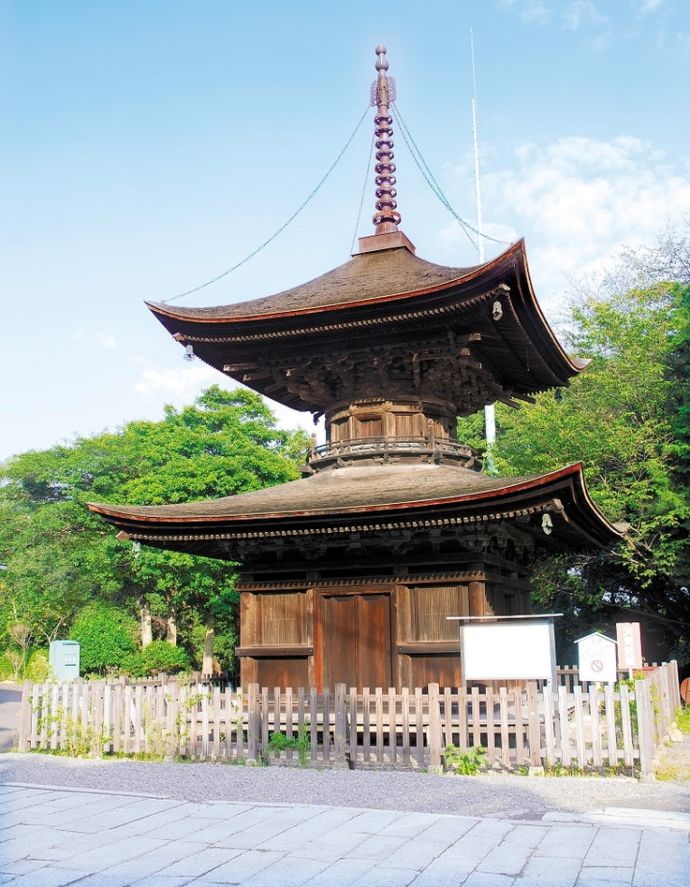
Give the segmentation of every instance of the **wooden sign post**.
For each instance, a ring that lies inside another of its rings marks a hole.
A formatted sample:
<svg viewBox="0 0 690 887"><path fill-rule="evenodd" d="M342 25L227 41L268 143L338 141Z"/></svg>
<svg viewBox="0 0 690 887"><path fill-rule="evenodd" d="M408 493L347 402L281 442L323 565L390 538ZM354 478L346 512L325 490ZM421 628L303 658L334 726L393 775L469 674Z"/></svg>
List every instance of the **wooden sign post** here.
<svg viewBox="0 0 690 887"><path fill-rule="evenodd" d="M617 678L616 661L616 641L597 631L577 640L579 662L578 663L579 678L580 682L587 681L597 683L615 683Z"/></svg>
<svg viewBox="0 0 690 887"><path fill-rule="evenodd" d="M640 626L640 622L616 623L618 663L619 670L627 670L632 680L634 669L642 669L642 663Z"/></svg>

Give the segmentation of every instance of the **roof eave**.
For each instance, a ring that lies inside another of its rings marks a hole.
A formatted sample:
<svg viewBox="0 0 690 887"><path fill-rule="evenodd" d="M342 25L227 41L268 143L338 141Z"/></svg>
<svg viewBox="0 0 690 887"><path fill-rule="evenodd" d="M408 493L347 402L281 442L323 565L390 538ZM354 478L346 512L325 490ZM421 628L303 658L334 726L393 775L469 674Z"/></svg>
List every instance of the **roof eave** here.
<svg viewBox="0 0 690 887"><path fill-rule="evenodd" d="M411 500L389 503L373 503L337 509L312 509L250 513L231 513L207 515L193 515L177 512L173 514L152 514L143 506L141 511L99 503L88 503L89 510L100 515L109 522L123 528L127 525L131 529L138 525L142 528L184 526L202 529L231 524L263 524L276 521L292 522L314 519L344 519L376 513L386 514L404 511L425 511L482 504L499 504L501 500L517 495L537 492L563 480L571 479L582 502L581 509L599 535L609 538L612 543L624 537L604 516L589 496L582 471L582 463L574 463L561 469L491 490L423 500Z"/></svg>

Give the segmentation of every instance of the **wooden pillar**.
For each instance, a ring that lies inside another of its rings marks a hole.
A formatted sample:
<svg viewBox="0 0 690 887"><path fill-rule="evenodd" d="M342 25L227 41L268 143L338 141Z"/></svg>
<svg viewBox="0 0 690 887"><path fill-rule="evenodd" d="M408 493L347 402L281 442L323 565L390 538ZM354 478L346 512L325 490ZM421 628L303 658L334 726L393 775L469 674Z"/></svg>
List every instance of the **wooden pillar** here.
<svg viewBox="0 0 690 887"><path fill-rule="evenodd" d="M242 656L240 659L240 683L241 687L246 688L252 683L256 683L258 674L257 662L255 658L247 656Z"/></svg>
<svg viewBox="0 0 690 887"><path fill-rule="evenodd" d="M486 615L486 605L485 582L480 580L477 580L468 582L469 596L469 616L482 616Z"/></svg>

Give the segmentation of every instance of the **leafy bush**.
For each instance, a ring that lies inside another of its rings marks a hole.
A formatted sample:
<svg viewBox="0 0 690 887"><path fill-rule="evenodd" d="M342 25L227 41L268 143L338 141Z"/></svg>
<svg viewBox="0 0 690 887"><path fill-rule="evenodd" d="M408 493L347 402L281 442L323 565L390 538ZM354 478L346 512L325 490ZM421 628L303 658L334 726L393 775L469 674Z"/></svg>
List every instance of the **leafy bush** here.
<svg viewBox="0 0 690 887"><path fill-rule="evenodd" d="M470 748L464 751L456 747L453 743L449 743L446 748L443 755L445 768L448 771L460 775L474 775L481 771L486 766L486 752L484 748L480 746Z"/></svg>
<svg viewBox="0 0 690 887"><path fill-rule="evenodd" d="M14 664L5 651L0 653L0 681L14 680L15 675Z"/></svg>
<svg viewBox="0 0 690 887"><path fill-rule="evenodd" d="M157 640L129 657L123 664L123 670L136 677L143 677L160 673L172 674L190 669L190 662L187 652L182 648L175 646L163 640Z"/></svg>
<svg viewBox="0 0 690 887"><path fill-rule="evenodd" d="M27 680L37 683L42 683L48 679L50 672L49 661L47 653L43 650L35 650L30 656L24 670L23 676Z"/></svg>
<svg viewBox="0 0 690 887"><path fill-rule="evenodd" d="M135 638L137 630L137 622L126 613L114 606L103 602L95 602L83 608L76 616L70 634L70 639L80 642L80 669L82 673L96 672L101 673L107 669L121 666L136 649Z"/></svg>

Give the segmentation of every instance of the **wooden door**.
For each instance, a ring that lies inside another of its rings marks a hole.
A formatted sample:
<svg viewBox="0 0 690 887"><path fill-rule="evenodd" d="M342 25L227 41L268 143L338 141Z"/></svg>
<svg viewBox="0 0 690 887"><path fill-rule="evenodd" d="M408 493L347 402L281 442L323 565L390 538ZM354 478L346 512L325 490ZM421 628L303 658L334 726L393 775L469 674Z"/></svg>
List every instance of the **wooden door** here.
<svg viewBox="0 0 690 887"><path fill-rule="evenodd" d="M349 687L390 687L392 674L391 649L390 594L386 593L325 595L321 598L321 686L333 689L337 683L344 683Z"/></svg>

